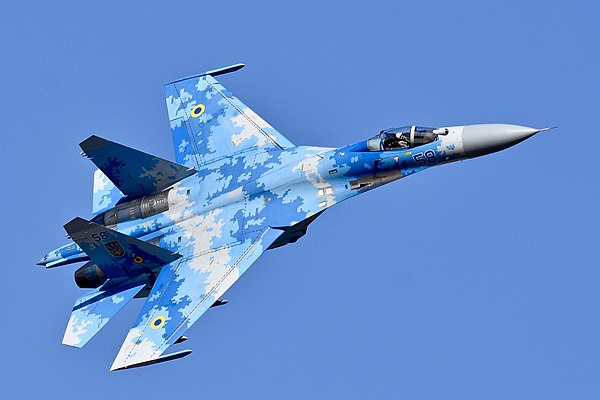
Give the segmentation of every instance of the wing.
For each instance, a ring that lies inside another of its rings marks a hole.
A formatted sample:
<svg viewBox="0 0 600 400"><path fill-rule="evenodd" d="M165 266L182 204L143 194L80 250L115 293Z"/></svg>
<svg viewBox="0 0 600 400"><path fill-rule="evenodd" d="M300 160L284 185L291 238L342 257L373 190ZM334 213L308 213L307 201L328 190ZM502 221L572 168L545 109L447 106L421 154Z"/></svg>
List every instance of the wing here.
<svg viewBox="0 0 600 400"><path fill-rule="evenodd" d="M283 149L295 147L292 143L244 104L216 80L214 76L240 69L244 64L234 66L169 83L164 88L177 163L200 169L201 166L223 157L255 149Z"/></svg>
<svg viewBox="0 0 600 400"><path fill-rule="evenodd" d="M105 291L100 289L91 292L79 298L74 305L72 313L66 329L62 343L71 346L81 348L114 316L141 290L146 286L146 282L141 283L137 282L136 284L131 284L127 286L118 286Z"/></svg>
<svg viewBox="0 0 600 400"><path fill-rule="evenodd" d="M242 243L224 246L213 250L197 249L176 262L164 267L160 273L134 326L129 332L111 368L113 370L136 367L187 355L190 351L161 356L166 349L180 338L183 334L258 258L283 232L268 228L253 238L248 237Z"/></svg>

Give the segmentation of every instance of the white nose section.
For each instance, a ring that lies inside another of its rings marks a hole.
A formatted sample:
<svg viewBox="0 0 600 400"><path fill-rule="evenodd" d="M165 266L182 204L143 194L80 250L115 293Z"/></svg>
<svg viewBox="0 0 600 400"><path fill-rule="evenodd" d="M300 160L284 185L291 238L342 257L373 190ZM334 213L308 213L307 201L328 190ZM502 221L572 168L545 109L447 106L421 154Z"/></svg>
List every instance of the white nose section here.
<svg viewBox="0 0 600 400"><path fill-rule="evenodd" d="M515 125L503 124L482 124L478 125L468 125L463 127L462 138L466 158L476 157L505 149L521 142L541 131L541 129Z"/></svg>

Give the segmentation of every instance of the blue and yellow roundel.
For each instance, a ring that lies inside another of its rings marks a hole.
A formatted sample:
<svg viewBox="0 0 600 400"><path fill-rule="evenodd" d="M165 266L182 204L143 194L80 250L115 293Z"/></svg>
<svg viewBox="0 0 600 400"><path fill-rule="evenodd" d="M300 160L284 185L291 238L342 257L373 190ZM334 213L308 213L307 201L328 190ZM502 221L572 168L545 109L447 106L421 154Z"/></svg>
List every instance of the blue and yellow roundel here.
<svg viewBox="0 0 600 400"><path fill-rule="evenodd" d="M162 327L166 321L166 318L163 316L158 316L152 321L151 326L152 329L157 329Z"/></svg>
<svg viewBox="0 0 600 400"><path fill-rule="evenodd" d="M200 116L204 113L205 109L205 107L203 104L199 104L195 106L194 106L191 111L191 116L195 118L199 117Z"/></svg>

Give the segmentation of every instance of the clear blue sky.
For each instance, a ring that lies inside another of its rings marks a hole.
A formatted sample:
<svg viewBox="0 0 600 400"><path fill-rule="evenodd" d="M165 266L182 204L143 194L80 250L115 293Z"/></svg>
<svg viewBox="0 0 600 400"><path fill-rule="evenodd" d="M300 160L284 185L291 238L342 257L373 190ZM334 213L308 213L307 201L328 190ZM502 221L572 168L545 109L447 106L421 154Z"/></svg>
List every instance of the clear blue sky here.
<svg viewBox="0 0 600 400"><path fill-rule="evenodd" d="M598 260L599 187L598 116L600 56L597 2L534 1L372 2L315 2L181 1L173 5L139 1L109 6L102 2L36 2L3 4L0 12L1 88L0 168L2 172L3 258L0 300L4 310L1 326L0 389L4 398L105 399L109 398L394 399L600 399L600 264ZM339 146L371 136L383 128L414 123L427 126L503 122L539 127L561 126L502 153L430 170L339 205L322 215L299 243L266 253L226 295L230 305L210 311L188 332L191 357L153 367L113 373L107 371L142 303L136 300L81 351L60 344L74 299L85 292L74 285L73 265L48 271L34 264L45 252L66 242L62 225L75 216L90 217L93 166L79 155L78 143L93 133L166 158L173 158L162 84L170 80L238 62L247 63L246 69L221 79L224 84L297 145Z"/></svg>

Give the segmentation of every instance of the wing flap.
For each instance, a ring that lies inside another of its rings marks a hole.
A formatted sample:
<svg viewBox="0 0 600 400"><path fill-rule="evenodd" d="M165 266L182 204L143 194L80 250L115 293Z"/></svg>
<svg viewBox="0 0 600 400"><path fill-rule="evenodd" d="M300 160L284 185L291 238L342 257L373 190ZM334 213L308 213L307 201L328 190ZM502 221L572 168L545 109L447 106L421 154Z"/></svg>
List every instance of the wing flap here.
<svg viewBox="0 0 600 400"><path fill-rule="evenodd" d="M107 324L109 320L117 314L147 283L138 283L126 286L119 286L107 291L97 290L91 292L79 298L74 305L64 336L62 343L74 347L81 348Z"/></svg>
<svg viewBox="0 0 600 400"><path fill-rule="evenodd" d="M209 309L283 232L268 228L253 239L249 238L243 243L214 250L194 254L164 268L160 273L134 326L129 332L110 370L119 369L156 359L187 330L205 311Z"/></svg>

